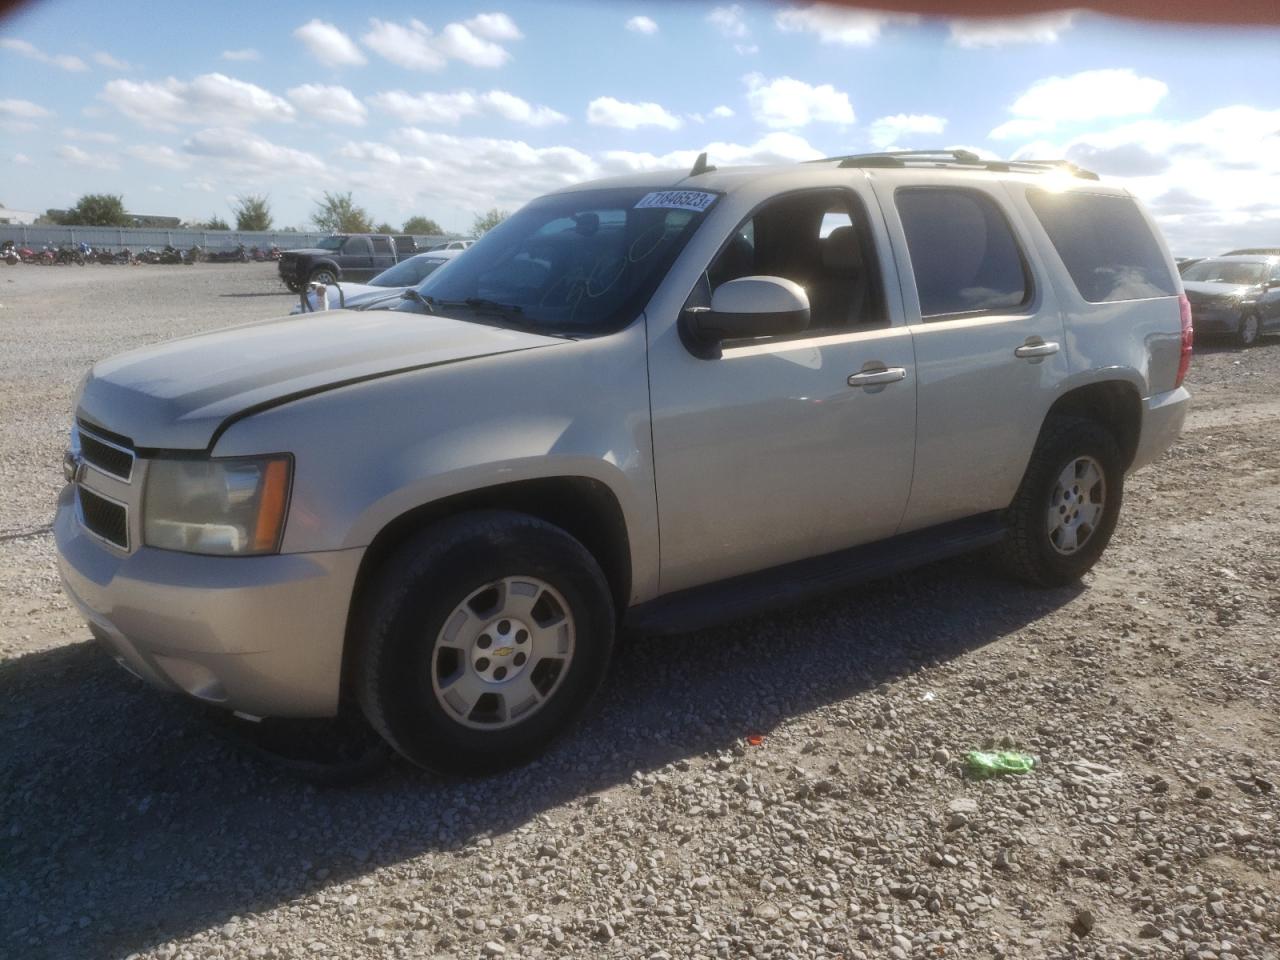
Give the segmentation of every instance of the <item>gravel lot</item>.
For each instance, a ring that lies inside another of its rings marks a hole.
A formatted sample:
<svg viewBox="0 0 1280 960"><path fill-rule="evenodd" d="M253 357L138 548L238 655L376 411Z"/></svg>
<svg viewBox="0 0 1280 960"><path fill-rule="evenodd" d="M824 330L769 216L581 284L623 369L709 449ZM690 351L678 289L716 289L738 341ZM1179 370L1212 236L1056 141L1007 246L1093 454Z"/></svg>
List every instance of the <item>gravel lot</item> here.
<svg viewBox="0 0 1280 960"><path fill-rule="evenodd" d="M1197 404L1183 440L1162 462L1131 478L1118 534L1103 564L1078 588L1035 592L999 578L971 559L941 564L799 610L677 638L623 642L597 710L541 762L487 781L446 782L395 764L354 787L311 786L229 740L200 708L141 686L98 651L60 593L48 530L74 387L92 360L138 344L286 312L290 302L267 264L183 267L0 268L0 558L0 956L7 957L843 957L1280 957L1280 549L1280 339L1251 350L1201 349L1190 377ZM964 752L994 745L1027 750L1041 759L1032 775L978 782L962 774Z"/></svg>

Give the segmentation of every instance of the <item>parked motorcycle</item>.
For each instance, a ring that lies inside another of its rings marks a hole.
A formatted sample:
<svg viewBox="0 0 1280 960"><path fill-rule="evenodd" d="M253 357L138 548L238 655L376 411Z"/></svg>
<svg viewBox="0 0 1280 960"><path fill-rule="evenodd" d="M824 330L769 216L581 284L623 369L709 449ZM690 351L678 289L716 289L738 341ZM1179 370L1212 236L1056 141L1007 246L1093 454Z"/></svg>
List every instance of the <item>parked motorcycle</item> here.
<svg viewBox="0 0 1280 960"><path fill-rule="evenodd" d="M34 264L38 263L39 257L38 253L31 247L23 247L17 248L17 252L22 262L28 264Z"/></svg>
<svg viewBox="0 0 1280 960"><path fill-rule="evenodd" d="M17 252L14 241L8 239L0 249L0 257L9 265L14 265L20 262L21 259Z"/></svg>

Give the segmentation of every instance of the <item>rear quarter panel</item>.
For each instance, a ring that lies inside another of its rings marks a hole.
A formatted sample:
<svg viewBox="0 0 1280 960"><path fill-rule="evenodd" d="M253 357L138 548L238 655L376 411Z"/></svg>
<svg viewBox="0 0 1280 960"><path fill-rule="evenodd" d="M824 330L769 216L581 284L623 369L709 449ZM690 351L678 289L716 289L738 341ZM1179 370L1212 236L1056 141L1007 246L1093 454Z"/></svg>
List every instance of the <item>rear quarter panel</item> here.
<svg viewBox="0 0 1280 960"><path fill-rule="evenodd" d="M1181 348L1181 316L1177 296L1099 303L1086 302L1076 287L1061 258L1026 198L1026 190L1036 185L1014 180L1007 185L1015 197L1027 232L1040 252L1064 315L1069 377L1062 385L1063 392L1095 381L1122 380L1133 384L1144 398L1174 389ZM1158 244L1180 294L1182 282L1161 233L1141 203L1136 204ZM1128 193L1117 188L1091 184L1074 190L1129 197Z"/></svg>

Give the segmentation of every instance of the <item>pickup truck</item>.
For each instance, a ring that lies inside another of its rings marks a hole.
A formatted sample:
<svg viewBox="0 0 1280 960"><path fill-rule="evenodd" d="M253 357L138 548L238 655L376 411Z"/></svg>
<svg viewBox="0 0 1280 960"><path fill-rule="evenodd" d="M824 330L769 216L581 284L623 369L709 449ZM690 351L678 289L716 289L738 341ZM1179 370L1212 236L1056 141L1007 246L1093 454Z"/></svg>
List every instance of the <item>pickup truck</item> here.
<svg viewBox="0 0 1280 960"><path fill-rule="evenodd" d="M290 291L296 293L309 282L332 283L336 281L364 281L369 279L417 252L414 237L371 234L335 234L321 240L316 247L283 251L278 266L279 275Z"/></svg>

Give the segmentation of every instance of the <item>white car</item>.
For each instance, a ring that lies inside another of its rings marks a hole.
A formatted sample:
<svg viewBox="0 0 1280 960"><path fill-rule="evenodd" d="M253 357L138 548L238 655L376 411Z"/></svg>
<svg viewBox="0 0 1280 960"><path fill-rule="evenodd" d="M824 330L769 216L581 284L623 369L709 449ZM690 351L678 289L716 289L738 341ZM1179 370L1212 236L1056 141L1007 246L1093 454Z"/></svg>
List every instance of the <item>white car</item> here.
<svg viewBox="0 0 1280 960"><path fill-rule="evenodd" d="M407 288L415 286L450 260L461 254L463 249L431 251L415 255L376 275L367 284L336 282L326 286L327 309L367 309L380 302L394 303ZM304 311L300 303L291 310L291 315L318 310L318 301L315 291L307 290L308 309Z"/></svg>

